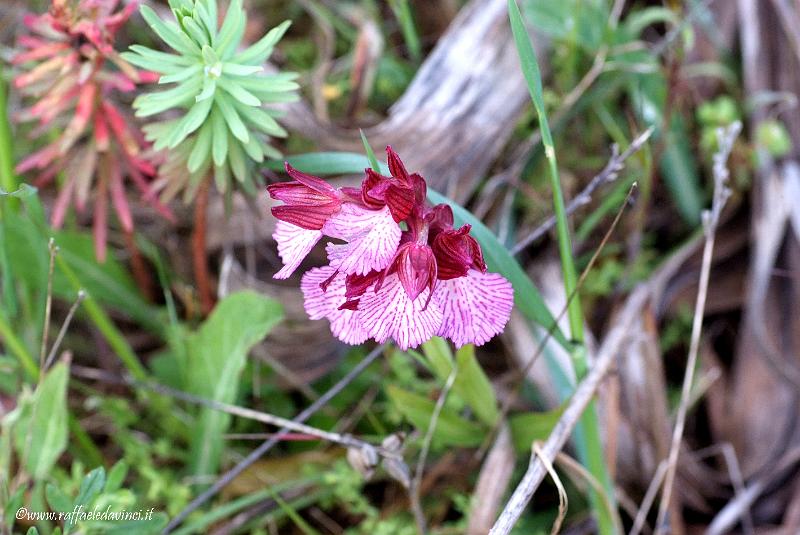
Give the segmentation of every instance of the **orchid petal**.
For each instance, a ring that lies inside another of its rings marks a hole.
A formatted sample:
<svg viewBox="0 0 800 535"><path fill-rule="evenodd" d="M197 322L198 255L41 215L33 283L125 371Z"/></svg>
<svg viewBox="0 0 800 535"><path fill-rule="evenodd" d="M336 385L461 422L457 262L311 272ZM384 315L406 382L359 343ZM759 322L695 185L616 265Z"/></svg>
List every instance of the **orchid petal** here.
<svg viewBox="0 0 800 535"><path fill-rule="evenodd" d="M327 318L330 322L330 327L333 334L343 342L350 345L355 345L363 343L369 338L369 334L363 327L359 318L358 312L347 309L340 310L340 306L346 301L345 292L345 274L337 273L335 269L329 266L314 268L305 273L302 278L301 287L305 300L304 304L306 312L312 320Z"/></svg>
<svg viewBox="0 0 800 535"><path fill-rule="evenodd" d="M425 307L429 293L428 289L423 290L414 300L410 299L397 275L393 273L385 279L379 291L369 290L360 298L358 309L362 326L381 344L391 337L400 349L405 350L416 347L433 337L442 324L442 312L433 300Z"/></svg>
<svg viewBox="0 0 800 535"><path fill-rule="evenodd" d="M272 277L276 279L286 279L293 273L323 235L321 231L317 230L310 230L279 220L276 225L275 231L273 237L277 244L278 253L285 266Z"/></svg>
<svg viewBox="0 0 800 535"><path fill-rule="evenodd" d="M377 210L370 210L352 203L344 203L339 212L331 217L322 230L327 235L345 240L345 244L328 244L326 249L331 266L347 274L365 275L371 271L378 271L386 268L394 256L400 241L401 229L394 220L388 207Z"/></svg>
<svg viewBox="0 0 800 535"><path fill-rule="evenodd" d="M478 346L485 343L503 330L510 317L514 301L513 287L505 278L495 273L484 273L471 268L466 276L447 280L438 280L432 300L441 310L443 317L441 325L436 334L450 339L458 348L470 342Z"/></svg>

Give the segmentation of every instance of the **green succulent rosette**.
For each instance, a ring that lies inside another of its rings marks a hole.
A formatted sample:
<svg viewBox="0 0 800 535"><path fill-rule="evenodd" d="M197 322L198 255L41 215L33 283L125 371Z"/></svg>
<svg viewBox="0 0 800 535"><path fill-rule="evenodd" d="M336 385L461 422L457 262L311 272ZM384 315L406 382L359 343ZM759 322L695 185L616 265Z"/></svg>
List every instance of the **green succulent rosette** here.
<svg viewBox="0 0 800 535"><path fill-rule="evenodd" d="M137 117L153 117L164 114L168 117L144 127L145 135L156 151L167 151L159 172L159 184L163 199L168 200L183 190L185 200L191 200L198 187L209 174L213 175L219 192L229 193L236 187L252 195L261 184L260 174L253 171L254 166L267 158L280 159L282 154L270 143L271 138L288 135L276 119L281 114L265 105L297 100L296 73L266 73L263 66L291 23L286 21L272 29L252 46L242 49L241 45L246 25L246 16L241 0L232 0L220 27L216 0L170 0L169 4L176 21L164 21L148 6L141 6L141 13L147 24L175 53L168 53L133 44L123 57L132 64L160 74L159 85L169 85L165 89L141 95L133 102Z"/></svg>

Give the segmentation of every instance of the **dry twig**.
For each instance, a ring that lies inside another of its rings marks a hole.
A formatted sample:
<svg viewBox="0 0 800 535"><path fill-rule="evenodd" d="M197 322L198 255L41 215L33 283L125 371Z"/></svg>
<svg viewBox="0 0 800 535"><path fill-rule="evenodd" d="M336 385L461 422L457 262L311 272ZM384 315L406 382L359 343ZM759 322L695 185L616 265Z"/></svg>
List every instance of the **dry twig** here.
<svg viewBox="0 0 800 535"><path fill-rule="evenodd" d="M705 305L707 294L716 232L722 210L731 193L727 185L729 174L726 163L733 148L733 144L741 129L741 123L735 122L725 129L718 130L719 148L713 159L714 191L711 209L703 212L703 227L705 239L698 292L694 314L688 358L681 393L681 398L672 439L663 489L656 526L656 535L663 533L668 529L667 514L677 467L678 455L683 434L698 355Z"/></svg>
<svg viewBox="0 0 800 535"><path fill-rule="evenodd" d="M612 145L612 155L608 162L601 172L597 174L581 192L569 202L566 208L567 217L571 215L581 207L590 204L593 192L602 185L614 181L624 167L625 161L645 144L653 132L652 126L643 132L633 140L628 148L620 154L617 144ZM538 239L555 226L556 220L555 216L551 216L523 238L512 248L511 253L516 255Z"/></svg>
<svg viewBox="0 0 800 535"><path fill-rule="evenodd" d="M177 515L170 522L164 530L164 534L171 532L185 520L187 516L200 507L214 496L247 468L278 444L280 440L279 436L290 430L284 428L279 431L278 435L267 440L231 469L220 477L213 485L198 496ZM345 388L382 354L385 345L380 345L374 349L355 367L329 390L313 403L294 418L293 422L304 422L321 409Z"/></svg>

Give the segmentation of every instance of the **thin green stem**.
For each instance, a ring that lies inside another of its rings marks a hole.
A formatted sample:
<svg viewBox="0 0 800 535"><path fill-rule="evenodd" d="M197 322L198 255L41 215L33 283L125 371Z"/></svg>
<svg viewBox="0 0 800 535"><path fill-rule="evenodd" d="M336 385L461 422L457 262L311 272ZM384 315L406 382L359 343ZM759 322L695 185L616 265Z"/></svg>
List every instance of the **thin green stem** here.
<svg viewBox="0 0 800 535"><path fill-rule="evenodd" d="M584 378L588 370L584 344L583 315L579 296L575 292L578 282L572 248L572 243L559 174L555 149L544 105L542 79L536 56L516 0L508 0L509 19L522 69L537 115L551 183L559 253L561 262L566 296L568 300L567 311L573 345L571 355L577 383ZM596 408L593 401L583 413L576 433L584 439L577 441L585 464L593 476L602 483L609 500L614 504L613 490L605 462ZM594 490L589 491L590 502L598 523L598 531L603 535L615 533L614 522L600 495Z"/></svg>
<svg viewBox="0 0 800 535"><path fill-rule="evenodd" d="M130 345L108 316L87 291L83 306L91 320L105 338L113 350L119 357L132 376L139 381L147 378L147 372L136 356ZM60 269L64 273L74 290L79 293L83 288L79 279L72 268L61 256L56 256L56 261Z"/></svg>

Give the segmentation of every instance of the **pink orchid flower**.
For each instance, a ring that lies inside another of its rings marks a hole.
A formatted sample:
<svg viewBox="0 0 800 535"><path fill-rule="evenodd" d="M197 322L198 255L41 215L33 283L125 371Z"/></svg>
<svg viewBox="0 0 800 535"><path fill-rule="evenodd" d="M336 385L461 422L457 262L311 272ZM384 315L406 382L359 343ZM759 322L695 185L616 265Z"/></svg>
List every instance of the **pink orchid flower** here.
<svg viewBox="0 0 800 535"><path fill-rule="evenodd" d="M502 331L510 318L514 297L512 285L501 275L487 272L480 245L470 234L470 224L455 230L452 210L446 205L426 206L426 182L419 174L409 174L397 154L387 146L390 178L368 170L360 188L334 188L322 179L301 173L287 164L286 169L293 181L268 186L269 195L286 203L271 210L278 221L274 235L284 266L274 277L281 279L289 277L324 235L344 243L327 243L329 265L311 269L303 275L301 285L305 300L305 308L311 319L328 319L333 334L347 344L360 344L371 338L381 343L391 339L403 350L416 347L436 335L448 338L458 347L470 343L482 345Z"/></svg>

